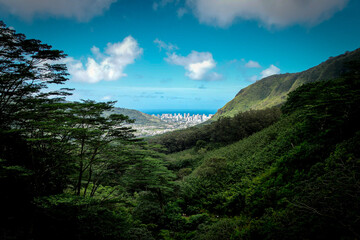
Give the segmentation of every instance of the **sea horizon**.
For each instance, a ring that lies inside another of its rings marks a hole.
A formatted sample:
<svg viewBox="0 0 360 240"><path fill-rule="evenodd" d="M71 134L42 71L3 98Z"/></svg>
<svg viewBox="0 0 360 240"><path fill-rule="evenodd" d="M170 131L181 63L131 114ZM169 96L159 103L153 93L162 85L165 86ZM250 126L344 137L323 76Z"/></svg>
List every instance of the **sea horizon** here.
<svg viewBox="0 0 360 240"><path fill-rule="evenodd" d="M179 114L189 113L190 115L194 115L198 114L202 115L203 114L207 115L211 114L215 114L217 110L199 109L201 110L195 109L151 109L149 110L139 110L142 112L150 115L173 114Z"/></svg>

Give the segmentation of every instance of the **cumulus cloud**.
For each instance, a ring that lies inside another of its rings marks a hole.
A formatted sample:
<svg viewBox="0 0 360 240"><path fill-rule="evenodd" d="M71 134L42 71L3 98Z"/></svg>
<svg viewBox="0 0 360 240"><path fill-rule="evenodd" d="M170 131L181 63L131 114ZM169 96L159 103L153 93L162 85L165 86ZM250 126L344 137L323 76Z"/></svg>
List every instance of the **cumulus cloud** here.
<svg viewBox="0 0 360 240"><path fill-rule="evenodd" d="M349 0L222 0L187 0L187 4L193 11L196 17L203 23L224 27L231 25L236 19L257 20L268 27L274 26L281 27L297 24L314 25L332 17L334 13L343 9L347 4Z"/></svg>
<svg viewBox="0 0 360 240"><path fill-rule="evenodd" d="M250 68L261 68L261 66L258 62L250 60L251 61L248 61L245 65L245 67Z"/></svg>
<svg viewBox="0 0 360 240"><path fill-rule="evenodd" d="M46 15L69 18L74 18L80 21L87 21L94 17L102 14L106 10L108 10L111 4L118 0L30 0L0 0L0 7L6 11L12 14L29 20L38 15Z"/></svg>
<svg viewBox="0 0 360 240"><path fill-rule="evenodd" d="M261 78L263 78L273 75L278 74L280 73L280 69L277 67L273 65L270 65L270 67L266 69L261 72Z"/></svg>
<svg viewBox="0 0 360 240"><path fill-rule="evenodd" d="M168 52L170 52L178 49L178 47L177 46L170 43L165 43L165 42L158 39L155 39L154 42L158 47L160 50L161 51L163 49L167 51Z"/></svg>
<svg viewBox="0 0 360 240"><path fill-rule="evenodd" d="M85 65L80 61L74 59L70 57L66 59L66 63L68 67L69 72L72 77L72 80L81 82L94 83L104 80L109 81L117 80L125 76L124 70L127 65L134 63L135 59L139 57L143 53L143 49L139 47L137 41L132 37L128 35L122 42L114 43L108 43L104 53L101 53L99 49L94 46L91 50L94 55L95 55L96 59L89 57Z"/></svg>
<svg viewBox="0 0 360 240"><path fill-rule="evenodd" d="M208 52L202 52L192 51L188 56L184 57L176 54L177 53L168 54L168 56L165 60L169 63L176 65L179 65L184 67L186 71L185 75L191 79L196 80L207 80L209 81L220 80L223 76L214 72L209 72L216 67L216 63L213 58L212 54Z"/></svg>

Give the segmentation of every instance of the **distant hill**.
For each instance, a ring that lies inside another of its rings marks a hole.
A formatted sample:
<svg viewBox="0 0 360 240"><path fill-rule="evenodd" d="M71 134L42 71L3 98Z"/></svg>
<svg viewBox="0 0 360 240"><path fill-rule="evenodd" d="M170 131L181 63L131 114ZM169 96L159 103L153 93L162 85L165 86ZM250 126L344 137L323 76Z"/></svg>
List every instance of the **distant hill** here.
<svg viewBox="0 0 360 240"><path fill-rule="evenodd" d="M122 114L128 116L129 116L130 119L134 119L135 120L135 124L150 125L162 124L161 123L163 122L158 118L145 113L141 112L137 110L122 108L114 108L112 112L116 114ZM105 113L108 114L110 113Z"/></svg>
<svg viewBox="0 0 360 240"><path fill-rule="evenodd" d="M238 113L252 109L257 110L279 105L285 102L288 93L294 90L303 84L312 82L330 80L343 75L346 70L345 66L348 61L360 60L360 49L340 55L336 57L331 57L326 61L314 67L302 72L296 73L289 73L269 76L258 81L241 90L235 97L234 99L229 102L216 113L212 120L216 120L220 117L227 116L233 116Z"/></svg>

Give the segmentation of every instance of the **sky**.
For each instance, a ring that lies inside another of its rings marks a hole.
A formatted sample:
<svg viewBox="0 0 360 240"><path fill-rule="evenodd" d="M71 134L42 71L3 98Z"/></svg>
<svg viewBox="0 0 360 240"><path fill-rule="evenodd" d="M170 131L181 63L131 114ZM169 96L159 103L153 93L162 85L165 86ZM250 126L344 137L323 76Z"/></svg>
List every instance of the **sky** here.
<svg viewBox="0 0 360 240"><path fill-rule="evenodd" d="M74 94L68 100L90 99L98 101L117 101L116 106L150 112L154 110L206 110L215 112L229 101L243 88L263 78L274 74L299 72L319 64L329 58L360 47L360 0L354 0L61 0L0 0L0 20L20 33L24 33L28 38L34 38L63 51L68 55L62 62L68 64L69 80L64 87L75 88Z"/></svg>

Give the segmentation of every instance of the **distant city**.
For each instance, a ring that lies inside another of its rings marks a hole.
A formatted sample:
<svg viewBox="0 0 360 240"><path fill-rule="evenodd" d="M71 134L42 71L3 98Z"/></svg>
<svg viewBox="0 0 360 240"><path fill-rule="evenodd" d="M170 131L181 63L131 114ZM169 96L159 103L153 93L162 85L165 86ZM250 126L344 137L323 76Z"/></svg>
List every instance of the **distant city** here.
<svg viewBox="0 0 360 240"><path fill-rule="evenodd" d="M137 132L136 135L140 137L146 137L161 134L168 132L186 128L194 126L200 124L209 120L214 114L201 114L195 113L197 114L186 113L180 114L182 113L164 113L160 114L152 114L151 116L161 119L161 123L145 124L135 124L131 126L138 131Z"/></svg>
<svg viewBox="0 0 360 240"><path fill-rule="evenodd" d="M186 113L182 114L178 113L174 113L174 114L156 114L151 115L157 117L163 121L167 122L171 122L182 123L186 126L193 126L197 124L199 124L208 120L214 115L212 114L207 115L205 114L194 114Z"/></svg>

